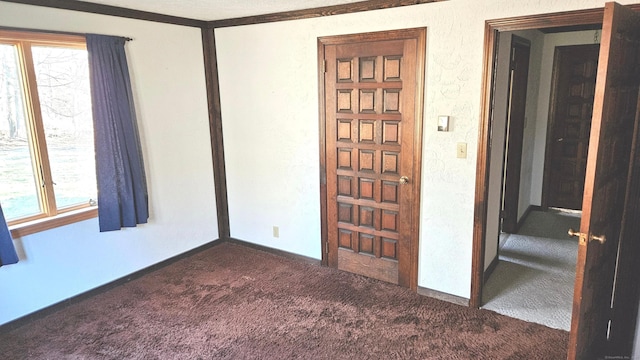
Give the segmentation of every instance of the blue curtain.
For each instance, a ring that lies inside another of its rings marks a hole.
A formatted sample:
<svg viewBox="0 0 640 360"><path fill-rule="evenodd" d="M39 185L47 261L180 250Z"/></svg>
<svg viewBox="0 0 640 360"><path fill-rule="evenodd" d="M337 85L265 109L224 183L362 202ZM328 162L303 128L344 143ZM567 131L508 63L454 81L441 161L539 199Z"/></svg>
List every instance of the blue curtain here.
<svg viewBox="0 0 640 360"><path fill-rule="evenodd" d="M148 194L134 107L129 73L124 46L127 38L88 34L86 40L88 50L94 125L98 195L98 207L100 231L118 230L122 227L134 227L138 224L146 223L148 219Z"/></svg>
<svg viewBox="0 0 640 360"><path fill-rule="evenodd" d="M13 244L13 241L4 216L1 205L0 206L0 266L5 265L14 264L18 262L18 257Z"/></svg>

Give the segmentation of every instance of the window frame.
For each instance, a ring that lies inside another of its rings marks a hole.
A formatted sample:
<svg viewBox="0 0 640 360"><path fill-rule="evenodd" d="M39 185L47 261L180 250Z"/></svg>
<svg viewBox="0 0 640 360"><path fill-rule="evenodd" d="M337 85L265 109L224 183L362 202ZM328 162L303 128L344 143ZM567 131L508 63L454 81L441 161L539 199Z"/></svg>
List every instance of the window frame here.
<svg viewBox="0 0 640 360"><path fill-rule="evenodd" d="M8 30L0 29L0 44L12 45L16 47L21 80L25 114L29 135L29 145L33 152L31 158L35 174L35 181L42 212L38 214L19 218L7 222L13 237L19 237L96 217L98 216L97 205L90 203L73 205L61 208L57 208L54 192L44 128L36 79L35 66L33 61L32 46L42 46L81 49L86 50L86 40L84 36L77 35Z"/></svg>

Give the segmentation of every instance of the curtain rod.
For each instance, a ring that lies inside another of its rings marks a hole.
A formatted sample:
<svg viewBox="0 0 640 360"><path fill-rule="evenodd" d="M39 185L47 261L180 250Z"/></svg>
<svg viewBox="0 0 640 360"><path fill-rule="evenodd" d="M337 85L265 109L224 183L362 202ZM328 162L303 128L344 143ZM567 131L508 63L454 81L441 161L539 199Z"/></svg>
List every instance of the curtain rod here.
<svg viewBox="0 0 640 360"><path fill-rule="evenodd" d="M0 26L0 30L16 31L29 32L34 32L65 35L80 36L84 37L89 33L83 33L63 31L47 30L32 29L26 28L10 27ZM135 40L130 37L121 36L115 35L109 35L123 38L126 42Z"/></svg>

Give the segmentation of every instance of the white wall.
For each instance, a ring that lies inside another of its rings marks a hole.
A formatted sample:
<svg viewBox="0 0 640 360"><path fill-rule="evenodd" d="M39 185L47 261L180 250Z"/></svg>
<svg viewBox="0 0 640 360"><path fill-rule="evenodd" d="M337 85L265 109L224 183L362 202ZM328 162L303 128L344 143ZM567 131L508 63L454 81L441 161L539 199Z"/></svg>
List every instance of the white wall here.
<svg viewBox="0 0 640 360"><path fill-rule="evenodd" d="M96 219L89 220L28 236L15 240L21 260L18 264L0 267L0 325L209 242L218 238L204 71L200 29L46 8L0 2L0 26L78 32L88 32L131 37L135 39L126 45L135 97L150 196L150 222L137 228L99 234Z"/></svg>
<svg viewBox="0 0 640 360"><path fill-rule="evenodd" d="M490 19L600 7L604 6L605 0L454 0L405 7L310 19L215 29L221 94L231 233L234 237L320 259L319 137L317 59L317 38L322 36L427 26L426 75L419 267L419 286L467 298L470 294L472 241L477 144L480 109L485 20ZM439 114L452 116L453 132L436 132L436 119ZM468 142L468 159L456 159L456 142ZM280 238L272 238L272 225L280 226ZM638 0L627 0L620 3L630 3Z"/></svg>
<svg viewBox="0 0 640 360"><path fill-rule="evenodd" d="M535 132L538 115L538 109L537 105L539 100L538 96L540 84L540 77L543 52L543 45L545 36L536 30L515 32L515 34L528 39L531 41L530 60L527 93L527 105L526 107L522 149L518 210L517 217L520 220L525 214L528 208L532 205L530 201L533 169L533 163L535 144Z"/></svg>
<svg viewBox="0 0 640 360"><path fill-rule="evenodd" d="M488 188L488 203L485 251L485 271L498 254L497 248L499 240L500 226L501 197L503 174L504 150L508 109L511 42L513 34L531 41L529 61L529 69L527 83L527 97L525 111L525 120L523 134L519 196L517 218L520 219L530 204L531 176L535 132L533 130L537 112L539 77L543 40L543 34L535 29L530 31L503 32L499 34L495 84L494 89L494 107L491 134L490 169Z"/></svg>
<svg viewBox="0 0 640 360"><path fill-rule="evenodd" d="M535 140L533 159L533 166L531 188L531 204L537 205L541 205L546 141L548 119L550 110L550 97L555 47L561 46L587 44L591 44L595 42L599 43L600 39L600 31L585 31L566 33L549 34L545 35L540 76L540 84L538 98L538 117L535 123Z"/></svg>
<svg viewBox="0 0 640 360"><path fill-rule="evenodd" d="M499 34L494 93L493 125L491 129L491 135L490 168L488 186L486 235L485 250L485 271L498 255L498 247L500 228L501 199L504 155L505 131L507 116L508 92L509 79L510 49L512 38L511 32Z"/></svg>

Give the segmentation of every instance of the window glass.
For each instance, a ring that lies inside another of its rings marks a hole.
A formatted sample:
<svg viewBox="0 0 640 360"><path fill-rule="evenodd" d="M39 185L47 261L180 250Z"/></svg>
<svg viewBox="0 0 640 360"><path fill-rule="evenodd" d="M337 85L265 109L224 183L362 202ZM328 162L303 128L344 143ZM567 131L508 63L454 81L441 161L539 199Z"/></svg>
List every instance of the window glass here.
<svg viewBox="0 0 640 360"><path fill-rule="evenodd" d="M25 224L24 228L35 226L40 229L67 221L78 221L96 213L95 208L97 195L93 125L87 51L84 37L72 35L14 31L0 29L0 198L6 219L10 226ZM49 218L56 218L56 222L49 222ZM81 209L88 211L74 212Z"/></svg>
<svg viewBox="0 0 640 360"><path fill-rule="evenodd" d="M0 201L7 220L38 214L41 210L35 177L33 157L29 146L30 134L26 119L18 55L16 46L8 44L0 44L0 180Z"/></svg>
<svg viewBox="0 0 640 360"><path fill-rule="evenodd" d="M69 48L32 46L32 51L43 124L47 145L49 161L54 185L57 209L89 202L97 197L95 170L94 142L87 54L86 50Z"/></svg>

